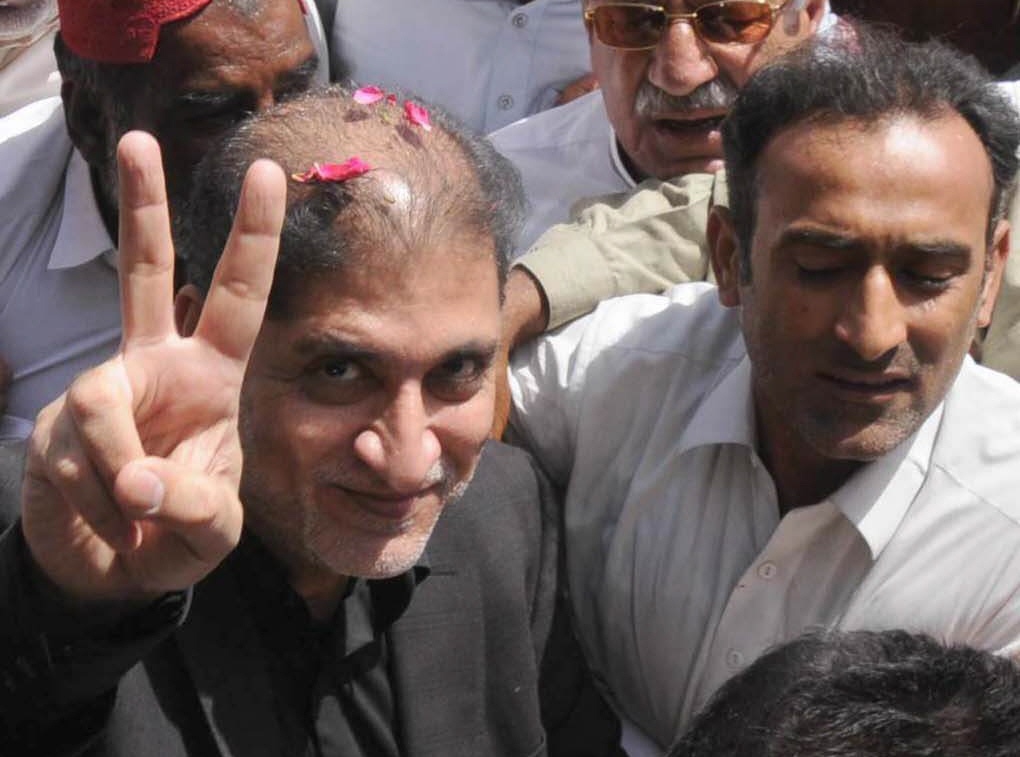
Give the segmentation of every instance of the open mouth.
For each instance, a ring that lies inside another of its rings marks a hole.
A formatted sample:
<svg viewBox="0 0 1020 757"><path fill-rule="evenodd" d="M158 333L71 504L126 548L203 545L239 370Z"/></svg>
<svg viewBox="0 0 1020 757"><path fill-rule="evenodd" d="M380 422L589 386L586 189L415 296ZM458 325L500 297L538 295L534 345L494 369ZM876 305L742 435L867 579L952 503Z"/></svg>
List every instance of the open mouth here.
<svg viewBox="0 0 1020 757"><path fill-rule="evenodd" d="M725 116L724 114L704 118L692 119L663 118L654 120L656 127L668 132L679 134L702 134L720 129Z"/></svg>

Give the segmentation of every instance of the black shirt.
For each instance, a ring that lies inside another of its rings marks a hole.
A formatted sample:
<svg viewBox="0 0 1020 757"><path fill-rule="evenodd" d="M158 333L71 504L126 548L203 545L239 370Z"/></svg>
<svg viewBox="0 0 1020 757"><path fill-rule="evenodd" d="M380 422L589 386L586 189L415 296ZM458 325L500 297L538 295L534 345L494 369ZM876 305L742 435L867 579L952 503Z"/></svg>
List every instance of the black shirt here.
<svg viewBox="0 0 1020 757"><path fill-rule="evenodd" d="M315 622L302 599L290 586L281 567L256 538L247 533L231 557L245 602L250 607L263 647L285 754L303 757L401 757L400 725L396 721L395 697L390 678L386 631L407 609L417 584L428 576L428 568L422 564L397 577L381 580L351 579L346 594L329 622Z"/></svg>

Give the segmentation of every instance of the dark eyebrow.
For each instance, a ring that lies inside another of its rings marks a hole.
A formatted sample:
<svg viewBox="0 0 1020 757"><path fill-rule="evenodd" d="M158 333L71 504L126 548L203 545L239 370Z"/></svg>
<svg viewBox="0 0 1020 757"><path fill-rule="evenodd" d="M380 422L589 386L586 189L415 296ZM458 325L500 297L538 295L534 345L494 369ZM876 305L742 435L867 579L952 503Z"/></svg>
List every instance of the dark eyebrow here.
<svg viewBox="0 0 1020 757"><path fill-rule="evenodd" d="M384 357L382 353L329 334L322 333L306 335L297 340L292 349L299 355L330 354L341 356L345 358L373 362L378 361ZM498 341L469 341L443 354L438 362L443 363L458 359L478 359L492 361L498 350Z"/></svg>
<svg viewBox="0 0 1020 757"><path fill-rule="evenodd" d="M801 245L805 246L826 248L835 250L844 251L862 249L866 246L862 241L856 238L824 230L807 228L793 228L787 230L782 234L778 243L780 247Z"/></svg>
<svg viewBox="0 0 1020 757"><path fill-rule="evenodd" d="M377 353L338 337L324 333L306 334L294 343L293 350L300 355L309 355L319 353L328 353L341 355L352 358L369 360L379 358Z"/></svg>
<svg viewBox="0 0 1020 757"><path fill-rule="evenodd" d="M853 251L865 249L868 245L859 238L825 230L809 228L793 228L784 232L779 241L779 246L804 246L841 251ZM972 253L968 246L954 240L936 238L924 240L904 240L895 247L900 254L911 254L968 260Z"/></svg>
<svg viewBox="0 0 1020 757"><path fill-rule="evenodd" d="M930 240L903 243L899 248L904 252L914 252L936 257L956 258L968 261L971 256L971 250L969 246L952 240L934 239Z"/></svg>
<svg viewBox="0 0 1020 757"><path fill-rule="evenodd" d="M193 90L177 94L173 106L174 110L189 111L215 111L232 109L245 103L246 97L245 92L234 90L223 90L213 91Z"/></svg>
<svg viewBox="0 0 1020 757"><path fill-rule="evenodd" d="M282 74L277 81L276 89L277 93L291 93L298 90L305 90L316 74L319 64L319 56L313 52L307 59L296 67Z"/></svg>
<svg viewBox="0 0 1020 757"><path fill-rule="evenodd" d="M485 361L491 361L496 355L499 346L497 341L488 342L472 341L451 350L444 354L440 362L443 363L458 359L477 359Z"/></svg>

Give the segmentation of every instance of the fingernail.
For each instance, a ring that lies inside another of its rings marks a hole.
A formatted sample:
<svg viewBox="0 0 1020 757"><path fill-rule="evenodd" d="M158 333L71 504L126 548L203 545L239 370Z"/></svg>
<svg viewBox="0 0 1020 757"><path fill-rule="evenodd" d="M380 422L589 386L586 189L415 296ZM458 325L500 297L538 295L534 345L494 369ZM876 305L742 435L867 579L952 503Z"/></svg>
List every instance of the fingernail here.
<svg viewBox="0 0 1020 757"><path fill-rule="evenodd" d="M160 478L149 470L142 468L134 471L131 476L135 483L131 485L137 494L137 502L145 504L145 508L139 515L146 516L154 515L160 509L165 493L165 488Z"/></svg>

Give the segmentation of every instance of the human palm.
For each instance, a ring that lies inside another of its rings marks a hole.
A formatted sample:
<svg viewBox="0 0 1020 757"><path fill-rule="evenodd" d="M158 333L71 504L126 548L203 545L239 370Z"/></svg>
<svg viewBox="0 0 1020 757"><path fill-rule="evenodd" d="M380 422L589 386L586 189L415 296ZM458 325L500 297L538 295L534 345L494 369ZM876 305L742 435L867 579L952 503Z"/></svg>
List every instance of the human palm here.
<svg viewBox="0 0 1020 757"><path fill-rule="evenodd" d="M248 355L260 327L272 279L286 194L281 169L266 161L256 162L248 173L232 231L192 336L182 338L174 325L172 284L174 257L159 150L150 136L134 132L123 137L118 153L120 196L120 269L123 336L119 354L76 380L65 394L41 412L30 444L22 501L22 526L31 554L43 573L73 601L138 601L188 587L208 574L237 543L243 518L238 493L242 459L237 430L239 397Z"/></svg>

